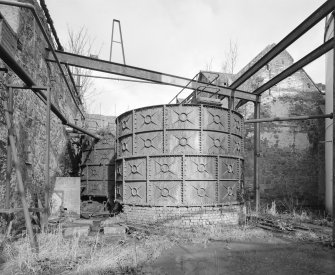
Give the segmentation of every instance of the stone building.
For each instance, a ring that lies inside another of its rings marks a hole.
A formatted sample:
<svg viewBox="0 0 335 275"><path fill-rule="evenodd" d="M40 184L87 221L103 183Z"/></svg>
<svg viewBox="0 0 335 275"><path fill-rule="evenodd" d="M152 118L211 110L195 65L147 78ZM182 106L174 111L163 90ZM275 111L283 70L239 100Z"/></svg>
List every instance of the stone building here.
<svg viewBox="0 0 335 275"><path fill-rule="evenodd" d="M324 120L310 120L263 123L261 125L260 185L261 191L261 198L267 201L276 200L279 206L292 209L297 206L318 206L324 199ZM323 93L304 70L300 70L295 73L264 93L261 98L261 117L312 115L321 114L324 107L324 100ZM251 92L293 64L293 58L287 51L283 51L267 65L261 69L250 79L238 88ZM253 185L253 124L246 124L245 131L245 185L251 190ZM222 74L218 80L220 84L230 84L253 64L268 52L275 44L267 46L267 47L236 75ZM249 103L238 109L247 118L253 118L253 103ZM214 76L210 72L202 72L201 77L209 82Z"/></svg>

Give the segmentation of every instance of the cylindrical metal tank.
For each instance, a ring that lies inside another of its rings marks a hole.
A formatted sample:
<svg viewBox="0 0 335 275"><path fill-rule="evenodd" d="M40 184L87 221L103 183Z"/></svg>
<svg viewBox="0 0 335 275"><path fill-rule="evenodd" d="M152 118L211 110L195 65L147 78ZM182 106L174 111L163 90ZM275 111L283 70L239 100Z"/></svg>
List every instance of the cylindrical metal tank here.
<svg viewBox="0 0 335 275"><path fill-rule="evenodd" d="M326 210L330 213L332 213L332 206L333 184L333 119L329 119L327 118L325 122L325 162L325 202ZM326 53L326 91L325 110L326 114L333 113L333 81L334 59L334 51L330 51ZM327 21L325 31L325 41L329 40L330 38L334 37L334 17L331 15Z"/></svg>
<svg viewBox="0 0 335 275"><path fill-rule="evenodd" d="M82 155L82 161L81 166L82 166L81 189L81 196L95 197L97 198L108 197L112 201L114 200L115 188L115 136L111 134L105 134L102 139L97 142L92 141L87 144L84 149Z"/></svg>
<svg viewBox="0 0 335 275"><path fill-rule="evenodd" d="M116 171L116 197L121 200L127 205L160 206L197 206L239 203L238 194L242 183L243 173L243 118L239 113L220 107L189 104L185 105L163 105L146 107L129 111L119 116L116 120L117 125L116 148L117 152Z"/></svg>

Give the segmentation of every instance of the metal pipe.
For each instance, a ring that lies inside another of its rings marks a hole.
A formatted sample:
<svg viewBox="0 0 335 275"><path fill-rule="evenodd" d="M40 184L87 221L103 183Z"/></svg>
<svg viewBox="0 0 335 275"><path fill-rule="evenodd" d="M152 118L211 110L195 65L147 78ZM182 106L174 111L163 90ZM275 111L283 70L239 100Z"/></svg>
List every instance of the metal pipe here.
<svg viewBox="0 0 335 275"><path fill-rule="evenodd" d="M35 92L40 99L46 104L47 103L47 99L46 95L40 90L35 88L33 88L37 86L32 78L11 55L0 43L0 56L2 59L15 73L27 86L32 87L33 92ZM62 124L67 125L71 127L75 126L75 129L88 135L100 141L101 137L101 136L91 133L73 124L68 122L68 121L58 109L51 102L51 109L54 114L62 121Z"/></svg>
<svg viewBox="0 0 335 275"><path fill-rule="evenodd" d="M12 166L12 157L10 145L9 135L8 134L7 143L7 165L6 180L6 184L5 203L5 208L9 209L10 207L10 185ZM11 121L12 121L13 107L13 91L11 87L7 88L8 94L8 110Z"/></svg>
<svg viewBox="0 0 335 275"><path fill-rule="evenodd" d="M65 74L58 58L51 42L45 30L35 9L34 5L26 3L17 2L13 2L4 0L0 0L0 4L30 9L33 14L47 43L58 66L63 78L64 78L66 85L75 104L82 116L83 117L85 117L83 113L79 107L73 95L69 84L66 78Z"/></svg>
<svg viewBox="0 0 335 275"><path fill-rule="evenodd" d="M329 118L333 119L333 113L330 114L322 115L298 116L292 117L279 117L267 118L249 119L244 121L245 124L252 123L272 122L277 121L284 121L301 120L314 119Z"/></svg>
<svg viewBox="0 0 335 275"><path fill-rule="evenodd" d="M67 122L67 124L66 125L81 132L90 136L96 139L96 140L100 140L103 138L100 135L94 134L82 128L77 126L78 125L72 124L74 123Z"/></svg>
<svg viewBox="0 0 335 275"><path fill-rule="evenodd" d="M294 42L315 25L320 21L327 15L335 8L335 0L329 0L326 2L315 11L297 27L284 38L266 54L259 60L230 85L230 88L235 89L242 85L248 79L280 53L284 50Z"/></svg>
<svg viewBox="0 0 335 275"><path fill-rule="evenodd" d="M51 97L51 89L49 88L47 89L47 93L46 120L46 153L45 182L46 180L45 187L45 213L42 214L47 216L45 217L48 217L49 211L49 201L50 181L50 170L49 172L50 166L50 117Z"/></svg>
<svg viewBox="0 0 335 275"><path fill-rule="evenodd" d="M254 182L255 202L255 207L256 215L258 215L260 207L260 197L259 176L259 166L260 146L260 125L261 124L257 123L254 128ZM260 116L260 102L255 102L254 105L254 118L259 120Z"/></svg>
<svg viewBox="0 0 335 275"><path fill-rule="evenodd" d="M33 232L28 206L25 196L25 193L23 181L21 172L19 160L17 154L15 143L15 140L13 132L13 126L11 122L8 107L7 101L3 101L5 112L5 118L7 127L9 134L9 139L11 147L11 150L17 178L17 186L20 196L24 214L26 225L27 231L29 238L32 250L37 253L38 253L38 244Z"/></svg>

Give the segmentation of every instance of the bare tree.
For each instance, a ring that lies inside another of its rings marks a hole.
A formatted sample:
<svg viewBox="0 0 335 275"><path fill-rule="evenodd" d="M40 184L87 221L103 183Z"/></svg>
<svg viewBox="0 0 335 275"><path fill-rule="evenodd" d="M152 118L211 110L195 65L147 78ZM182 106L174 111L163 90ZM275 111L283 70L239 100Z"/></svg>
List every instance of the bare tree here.
<svg viewBox="0 0 335 275"><path fill-rule="evenodd" d="M229 40L229 50L225 52L225 60L222 66L222 71L225 73L229 73L233 74L234 73L238 57L238 45L236 41Z"/></svg>
<svg viewBox="0 0 335 275"><path fill-rule="evenodd" d="M209 62L206 63L205 68L206 71L211 71L212 69L213 57L212 57Z"/></svg>
<svg viewBox="0 0 335 275"><path fill-rule="evenodd" d="M68 38L69 38L67 46L67 50L72 53L87 56L92 56L93 44L94 41L89 37L88 33L87 28L83 26L77 31L72 30L68 26ZM94 87L93 79L89 77L93 71L89 70L76 67L72 67L70 71L74 74L74 78L76 82L80 96L83 101L84 106L87 111L89 104L90 101L92 104L93 97L98 93Z"/></svg>

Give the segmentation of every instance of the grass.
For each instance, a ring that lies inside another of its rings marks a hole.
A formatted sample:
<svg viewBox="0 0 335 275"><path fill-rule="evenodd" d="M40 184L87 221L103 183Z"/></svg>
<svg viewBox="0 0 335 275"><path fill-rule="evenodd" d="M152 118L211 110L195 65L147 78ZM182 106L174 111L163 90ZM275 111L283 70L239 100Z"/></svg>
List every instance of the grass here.
<svg viewBox="0 0 335 275"><path fill-rule="evenodd" d="M239 226L214 226L190 228L184 228L155 226L145 227L145 230L130 231L128 235L117 238L97 233L95 236L82 237L76 236L69 238L64 238L61 228L57 228L53 232L38 234L39 250L38 254L31 253L29 241L25 236L16 240L7 240L1 244L2 251L0 256L6 261L0 274L31 274L35 275L64 274L141 274L141 267L155 260L163 251L175 245L188 244L192 243L206 245L210 242L219 240L228 242L239 241L252 241L271 242L275 241L277 235L273 232L264 230L249 222L249 225ZM313 219L306 213L299 213L281 214L277 212L275 202L262 213L277 220L291 219L295 221L307 221ZM298 231L291 235L292 240L301 241L319 240L319 236L312 231Z"/></svg>
<svg viewBox="0 0 335 275"><path fill-rule="evenodd" d="M174 244L167 238L163 236L151 235L139 240L135 238L125 236L124 238L120 239L111 238L107 236L99 234L95 236L83 237L76 236L69 238L64 238L60 230L50 233L44 233L38 234L39 249L39 253L35 254L31 252L29 241L27 237L21 238L16 241L3 243L2 255L6 262L3 267L1 274L92 274L108 274L121 273L130 274L144 263L156 258L160 254L162 250L170 247Z"/></svg>

